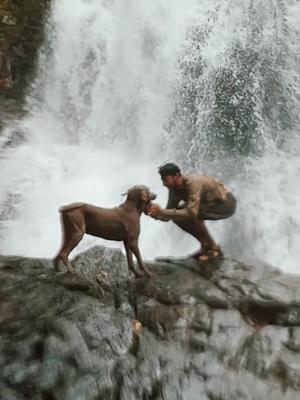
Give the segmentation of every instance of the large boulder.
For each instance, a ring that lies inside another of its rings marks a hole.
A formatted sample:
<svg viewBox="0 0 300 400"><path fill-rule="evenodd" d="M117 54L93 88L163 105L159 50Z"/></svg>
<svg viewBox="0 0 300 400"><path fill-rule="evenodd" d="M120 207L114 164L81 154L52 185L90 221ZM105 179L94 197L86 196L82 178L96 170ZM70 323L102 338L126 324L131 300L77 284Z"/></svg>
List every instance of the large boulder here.
<svg viewBox="0 0 300 400"><path fill-rule="evenodd" d="M129 274L124 256L120 251L96 246L76 257L73 261L79 275L55 274L50 260L0 256L0 398L7 399L59 400L95 399L210 400L256 400L270 398L277 400L295 400L300 396L300 277L284 274L272 267L256 261L251 265L230 259L202 265L192 260L177 259L149 262L149 267L155 274L155 278L138 280Z"/></svg>

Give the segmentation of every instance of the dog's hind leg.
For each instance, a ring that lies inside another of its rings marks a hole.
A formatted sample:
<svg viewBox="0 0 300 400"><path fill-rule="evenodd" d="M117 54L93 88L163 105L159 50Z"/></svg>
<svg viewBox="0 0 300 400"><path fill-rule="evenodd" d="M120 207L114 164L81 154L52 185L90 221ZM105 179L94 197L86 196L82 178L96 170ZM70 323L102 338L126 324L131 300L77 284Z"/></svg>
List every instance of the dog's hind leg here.
<svg viewBox="0 0 300 400"><path fill-rule="evenodd" d="M62 240L62 244L60 249L57 255L53 261L55 267L58 272L59 270L59 266L60 260L66 268L68 272L74 273L75 271L71 263L68 258L69 254L74 248L81 240L84 234L84 232L78 229L76 225L68 215L67 213L62 213L61 216Z"/></svg>
<svg viewBox="0 0 300 400"><path fill-rule="evenodd" d="M134 273L136 277L141 277L144 275L138 271L134 268L134 264L133 259L131 247L129 246L127 242L124 241L125 250L126 252L127 262L129 270L133 272Z"/></svg>
<svg viewBox="0 0 300 400"><path fill-rule="evenodd" d="M57 273L58 272L62 272L62 268L63 270L65 266L66 265L64 265L62 260L60 256L59 257L59 253L52 261L54 267ZM62 263L63 267L63 269L61 266Z"/></svg>
<svg viewBox="0 0 300 400"><path fill-rule="evenodd" d="M73 232L72 236L70 237L66 243L62 248L59 253L58 256L62 261L66 268L68 272L72 273L76 272L70 261L68 257L71 252L81 240L84 234L83 232L77 231L78 232Z"/></svg>

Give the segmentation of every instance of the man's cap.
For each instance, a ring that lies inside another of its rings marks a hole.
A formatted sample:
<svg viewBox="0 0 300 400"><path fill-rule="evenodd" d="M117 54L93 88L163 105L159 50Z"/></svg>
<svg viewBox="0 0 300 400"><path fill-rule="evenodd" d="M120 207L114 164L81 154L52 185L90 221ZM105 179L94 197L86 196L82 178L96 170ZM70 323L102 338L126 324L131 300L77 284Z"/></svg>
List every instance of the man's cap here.
<svg viewBox="0 0 300 400"><path fill-rule="evenodd" d="M179 166L174 163L167 163L161 166L160 166L158 171L162 178L168 176L173 176L177 174L178 172L180 175L181 171L179 167Z"/></svg>

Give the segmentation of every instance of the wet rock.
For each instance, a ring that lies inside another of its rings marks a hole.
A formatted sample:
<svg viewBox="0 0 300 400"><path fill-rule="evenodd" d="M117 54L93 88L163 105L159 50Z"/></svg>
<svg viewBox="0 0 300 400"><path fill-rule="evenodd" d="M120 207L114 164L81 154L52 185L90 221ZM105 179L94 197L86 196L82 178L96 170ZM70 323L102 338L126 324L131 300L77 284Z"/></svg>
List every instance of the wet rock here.
<svg viewBox="0 0 300 400"><path fill-rule="evenodd" d="M11 64L10 57L6 49L1 49L0 47L0 90L3 89L8 89L12 86L13 82L12 81Z"/></svg>
<svg viewBox="0 0 300 400"><path fill-rule="evenodd" d="M290 387L291 385L295 390L300 390L300 353L288 352L286 351L282 353L277 362L276 368L274 372L277 373L278 377L284 382L282 383L289 382Z"/></svg>
<svg viewBox="0 0 300 400"><path fill-rule="evenodd" d="M210 264L201 265L190 260L174 259L169 262L150 262L148 267L156 273L156 278L137 280L129 273L124 256L120 251L97 246L77 256L73 261L79 275L55 274L51 260L0 256L0 398L16 400L72 399L169 400L177 399L186 400L229 400L274 399L294 400L300 396L300 308L297 288L300 278L281 273L270 266L259 263L248 265L230 259Z"/></svg>
<svg viewBox="0 0 300 400"><path fill-rule="evenodd" d="M286 352L285 346L288 339L288 329L280 327L268 326L259 331L254 331L252 335L249 335L241 345L236 354L235 358L232 360L231 365L237 370L244 369L250 372L258 374L261 378L266 378L273 374L280 355Z"/></svg>
<svg viewBox="0 0 300 400"><path fill-rule="evenodd" d="M35 64L37 51L42 41L43 27L51 1L49 0L26 0L25 2L21 0L17 0L9 1L1 1L0 8L0 97L17 99L21 103L24 92L33 75Z"/></svg>
<svg viewBox="0 0 300 400"><path fill-rule="evenodd" d="M289 339L286 344L287 347L292 350L298 352L300 352L300 328L290 328L289 331Z"/></svg>

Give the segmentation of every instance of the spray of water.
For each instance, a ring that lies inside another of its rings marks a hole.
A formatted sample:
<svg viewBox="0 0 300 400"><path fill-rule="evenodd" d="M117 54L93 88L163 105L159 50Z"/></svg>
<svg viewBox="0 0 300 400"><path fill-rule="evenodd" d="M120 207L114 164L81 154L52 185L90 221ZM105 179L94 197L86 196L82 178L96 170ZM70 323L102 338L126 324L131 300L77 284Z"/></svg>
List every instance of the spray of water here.
<svg viewBox="0 0 300 400"><path fill-rule="evenodd" d="M6 128L1 138L1 178L0 201L2 205L0 240L1 253L35 256L53 256L59 244L58 205L79 200L112 207L122 201L121 193L134 184L145 183L158 193L161 204L167 199L157 174L157 166L167 159L179 161L188 170L197 170L223 178L233 189L239 200L238 213L230 220L209 225L228 252L239 257L253 255L292 271L296 270L299 257L300 211L297 199L300 165L297 157L299 150L297 107L299 100L299 34L296 13L298 5L296 1L220 1L192 0L187 3L171 0L125 0L61 0L55 2L46 30L46 41L41 51L37 75L27 99L27 117ZM196 242L169 225L142 217L141 252L147 257L172 253L177 255L191 251ZM99 239L85 238L77 251L95 243L99 243ZM283 40L288 31L288 44Z"/></svg>
<svg viewBox="0 0 300 400"><path fill-rule="evenodd" d="M160 195L160 200L164 202L166 195L158 178L157 167L165 158L165 126L172 108L177 62L188 27L197 12L196 2L191 1L188 8L180 2L166 1L108 1L65 0L55 2L51 18L47 27L46 42L41 52L37 78L27 99L28 116L14 126L9 126L2 136L1 182L0 202L3 206L0 244L1 252L37 256L52 256L58 248L60 235L57 209L59 205L78 200L89 202L105 206L112 206L124 200L121 194L134 184L145 183ZM152 257L168 235L162 224L143 217L141 247L145 256ZM93 243L99 243L99 239L85 238L77 251ZM171 252L167 239L163 252Z"/></svg>
<svg viewBox="0 0 300 400"><path fill-rule="evenodd" d="M177 155L189 169L202 170L204 174L214 175L225 180L238 196L238 209L236 215L229 221L210 224L213 230L228 252L240 258L258 257L290 271L297 272L299 263L300 219L299 191L296 186L300 176L299 115L300 74L299 61L300 51L299 40L300 20L296 13L300 3L292 1L249 1L219 2L202 2L205 9L205 18L190 29L186 46L180 64L181 75L178 80L178 97L174 113L171 119L170 135L181 147ZM187 132L185 139L179 136L178 132Z"/></svg>

